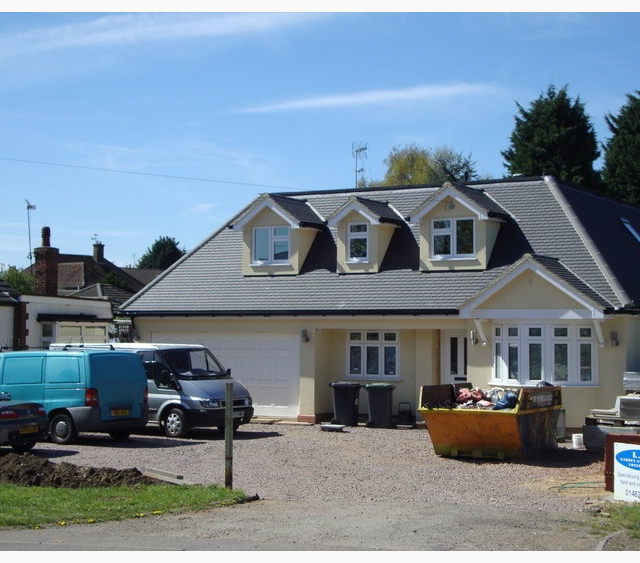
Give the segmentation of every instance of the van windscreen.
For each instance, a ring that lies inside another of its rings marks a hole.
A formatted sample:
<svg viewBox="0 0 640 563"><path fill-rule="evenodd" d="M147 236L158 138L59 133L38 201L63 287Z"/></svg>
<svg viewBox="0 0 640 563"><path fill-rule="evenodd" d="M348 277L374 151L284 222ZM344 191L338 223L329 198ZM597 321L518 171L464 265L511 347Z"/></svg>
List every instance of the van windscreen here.
<svg viewBox="0 0 640 563"><path fill-rule="evenodd" d="M202 379L227 377L226 371L211 352L207 348L190 349L179 349L163 350L161 353L165 361L180 378L191 379Z"/></svg>

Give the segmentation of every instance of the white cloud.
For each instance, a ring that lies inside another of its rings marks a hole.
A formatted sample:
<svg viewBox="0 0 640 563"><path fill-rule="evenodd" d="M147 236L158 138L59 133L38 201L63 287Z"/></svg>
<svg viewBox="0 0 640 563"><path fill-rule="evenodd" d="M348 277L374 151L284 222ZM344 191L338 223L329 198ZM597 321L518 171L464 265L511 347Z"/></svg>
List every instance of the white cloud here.
<svg viewBox="0 0 640 563"><path fill-rule="evenodd" d="M381 104L391 104L399 102L436 100L440 99L449 100L454 97L488 95L495 95L499 90L495 87L484 84L476 84L461 83L448 85L420 85L409 88L365 91L348 94L330 95L306 98L253 107L236 109L234 113L264 113L336 107L359 106Z"/></svg>
<svg viewBox="0 0 640 563"><path fill-rule="evenodd" d="M208 37L252 36L259 33L273 33L285 28L296 26L325 16L321 14L289 13L136 13L111 15L84 22L41 28L4 34L0 39L0 59L7 59L15 57L59 50L100 46L107 47L181 39L192 39Z"/></svg>

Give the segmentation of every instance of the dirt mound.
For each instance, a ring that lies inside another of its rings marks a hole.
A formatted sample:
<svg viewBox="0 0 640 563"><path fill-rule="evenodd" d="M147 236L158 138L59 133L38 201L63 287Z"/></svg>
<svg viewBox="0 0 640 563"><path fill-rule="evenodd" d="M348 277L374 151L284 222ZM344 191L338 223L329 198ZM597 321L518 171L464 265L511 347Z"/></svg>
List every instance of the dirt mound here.
<svg viewBox="0 0 640 563"><path fill-rule="evenodd" d="M12 452L0 456L0 483L28 486L67 487L71 488L90 487L105 487L123 485L138 485L159 483L155 479L145 476L135 468L119 470L105 467L100 468L77 466L66 462L54 463L29 453L18 454Z"/></svg>

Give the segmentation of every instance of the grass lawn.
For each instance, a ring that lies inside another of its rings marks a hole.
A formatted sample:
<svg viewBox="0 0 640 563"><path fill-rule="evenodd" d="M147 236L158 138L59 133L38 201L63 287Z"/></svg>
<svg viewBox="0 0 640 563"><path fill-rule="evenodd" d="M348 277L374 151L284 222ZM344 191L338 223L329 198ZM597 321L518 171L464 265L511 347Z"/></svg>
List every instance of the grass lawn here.
<svg viewBox="0 0 640 563"><path fill-rule="evenodd" d="M193 512L246 500L246 495L241 491L215 486L159 484L149 485L76 488L48 487L29 487L2 484L0 488L0 527L36 527L52 524L64 525L76 523L91 523L104 521L146 517L170 513Z"/></svg>

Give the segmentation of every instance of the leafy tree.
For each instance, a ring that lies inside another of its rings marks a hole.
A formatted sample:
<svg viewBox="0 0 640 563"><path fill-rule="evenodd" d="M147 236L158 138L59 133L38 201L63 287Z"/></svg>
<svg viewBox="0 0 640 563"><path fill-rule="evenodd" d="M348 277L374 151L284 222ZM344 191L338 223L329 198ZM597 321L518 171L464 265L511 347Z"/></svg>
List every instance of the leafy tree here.
<svg viewBox="0 0 640 563"><path fill-rule="evenodd" d="M631 94L627 94L628 102L621 109L616 117L610 113L604 117L611 132L612 136L604 146L604 164L602 172L606 191L609 195L632 204L640 204L640 98ZM635 92L640 95L640 90Z"/></svg>
<svg viewBox="0 0 640 563"><path fill-rule="evenodd" d="M20 294L35 294L35 279L29 272L19 270L14 266L8 266L7 270L0 270L0 279L2 279Z"/></svg>
<svg viewBox="0 0 640 563"><path fill-rule="evenodd" d="M599 187L599 175L593 170L593 164L599 155L595 131L580 99L572 101L567 93L567 85L557 92L553 85L548 87L547 92L532 102L528 110L516 102L519 113L515 118L515 127L510 138L511 146L501 153L505 160L505 166L511 174L523 174L529 176L552 175L578 186L593 188Z"/></svg>
<svg viewBox="0 0 640 563"><path fill-rule="evenodd" d="M124 281L113 272L109 271L99 282L103 284L107 284L126 290L130 290L130 288L125 281Z"/></svg>
<svg viewBox="0 0 640 563"><path fill-rule="evenodd" d="M441 183L447 181L461 181L479 179L470 155L466 157L447 147L440 147L431 151L412 144L403 148L394 147L384 162L387 167L387 171L383 180L379 181L368 182L369 185L381 185L385 186L398 185L407 185Z"/></svg>
<svg viewBox="0 0 640 563"><path fill-rule="evenodd" d="M174 238L166 236L160 236L140 259L137 264L137 268L152 269L165 269L170 266L185 254L185 250L179 248L179 244Z"/></svg>

